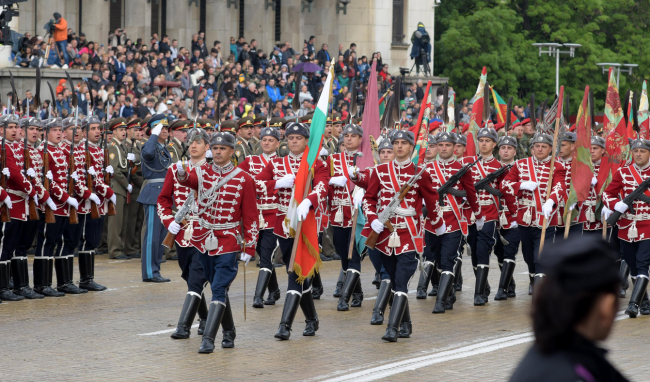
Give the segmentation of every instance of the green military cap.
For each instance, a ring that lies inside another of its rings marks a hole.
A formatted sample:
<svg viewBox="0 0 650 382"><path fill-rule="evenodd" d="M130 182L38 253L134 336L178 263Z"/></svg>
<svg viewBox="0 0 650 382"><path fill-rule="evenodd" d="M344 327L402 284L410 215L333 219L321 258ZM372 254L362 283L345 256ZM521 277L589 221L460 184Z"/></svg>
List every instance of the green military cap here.
<svg viewBox="0 0 650 382"><path fill-rule="evenodd" d="M345 122L342 119L342 115L339 113L335 112L333 113L334 115L333 124L341 125Z"/></svg>
<svg viewBox="0 0 650 382"><path fill-rule="evenodd" d="M170 130L173 131L177 131L187 129L189 128L189 121L184 119L179 119L175 121L170 125Z"/></svg>
<svg viewBox="0 0 650 382"><path fill-rule="evenodd" d="M221 131L225 131L230 132L234 134L238 128L238 124L237 121L231 120L226 120L221 124L220 129Z"/></svg>
<svg viewBox="0 0 650 382"><path fill-rule="evenodd" d="M246 127L250 127L254 126L254 118L250 117L246 117L239 119L237 122L237 131L239 128Z"/></svg>
<svg viewBox="0 0 650 382"><path fill-rule="evenodd" d="M285 119L284 118L276 117L277 118L272 118L269 123L270 127L282 128L287 123Z"/></svg>
<svg viewBox="0 0 650 382"><path fill-rule="evenodd" d="M112 132L113 131L118 128L127 128L126 119L122 117L112 119L109 123L109 128Z"/></svg>
<svg viewBox="0 0 650 382"><path fill-rule="evenodd" d="M300 121L303 123L311 124L312 120L312 119L314 115L313 113L309 114L308 114L302 117L301 117Z"/></svg>
<svg viewBox="0 0 650 382"><path fill-rule="evenodd" d="M264 125L266 121L266 117L262 116L260 116L255 118L254 117L253 125L256 126L262 126Z"/></svg>
<svg viewBox="0 0 650 382"><path fill-rule="evenodd" d="M135 118L133 119L127 123L127 127L128 129L133 128L138 128L138 130L141 126L142 119L138 118Z"/></svg>

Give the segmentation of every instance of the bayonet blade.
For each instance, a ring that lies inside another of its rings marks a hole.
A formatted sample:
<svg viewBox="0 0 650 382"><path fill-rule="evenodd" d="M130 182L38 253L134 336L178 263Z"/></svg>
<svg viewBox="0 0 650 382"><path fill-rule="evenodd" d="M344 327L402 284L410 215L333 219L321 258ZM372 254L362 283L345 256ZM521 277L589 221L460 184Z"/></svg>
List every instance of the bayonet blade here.
<svg viewBox="0 0 650 382"><path fill-rule="evenodd" d="M511 126L512 120L511 116L512 112L512 106L513 98L512 96L508 98L506 114L505 127L505 134L507 135L508 132Z"/></svg>
<svg viewBox="0 0 650 382"><path fill-rule="evenodd" d="M443 99L442 104L443 112L443 116L442 120L445 125L449 123L448 107L449 99L448 83L444 83L446 84L443 87Z"/></svg>

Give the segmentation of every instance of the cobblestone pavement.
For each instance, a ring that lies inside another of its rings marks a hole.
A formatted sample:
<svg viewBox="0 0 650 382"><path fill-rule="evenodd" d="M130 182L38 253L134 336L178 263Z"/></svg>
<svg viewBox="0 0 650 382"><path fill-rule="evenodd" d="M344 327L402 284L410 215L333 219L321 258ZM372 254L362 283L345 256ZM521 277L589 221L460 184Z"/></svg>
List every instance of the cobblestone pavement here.
<svg viewBox="0 0 650 382"><path fill-rule="evenodd" d="M390 345L380 340L386 326L369 326L376 290L371 283L373 273L369 259L363 262L362 280L365 296L363 307L344 312L336 312L337 299L332 297L340 264L334 261L325 263L322 275L326 294L315 304L321 321L317 337L302 337L303 315L298 313L290 341L281 342L273 338L280 319L284 297L274 306L257 309L251 307L258 268L251 264L247 268L247 321L244 322L243 265L230 293L237 332L236 349L217 349L211 356L196 353L201 341L194 328L191 340L175 341L169 337L176 325L186 290L176 262L168 261L162 266L162 274L172 279L172 283L160 284L141 283L138 259L123 261L108 260L105 254L96 259L96 280L110 288L106 292L0 304L0 329L2 364L1 381L177 381L194 380L245 381L346 380L360 381L384 379L394 381L505 381L532 341L528 316L530 301L527 291L528 280L523 261L518 262L515 274L519 296L504 302L491 301L484 307L472 306L474 279L469 260L464 263L464 287L453 310L443 315L431 315L435 298L417 301L412 291L410 305L414 334L409 338ZM605 345L611 351L609 357L631 380L644 380L650 371L648 361L647 329L650 322L646 315L632 320L621 314L612 335ZM494 294L498 283L498 266L493 259L489 280ZM286 277L281 270L280 285L284 291ZM411 289L416 289L417 273L411 284Z"/></svg>

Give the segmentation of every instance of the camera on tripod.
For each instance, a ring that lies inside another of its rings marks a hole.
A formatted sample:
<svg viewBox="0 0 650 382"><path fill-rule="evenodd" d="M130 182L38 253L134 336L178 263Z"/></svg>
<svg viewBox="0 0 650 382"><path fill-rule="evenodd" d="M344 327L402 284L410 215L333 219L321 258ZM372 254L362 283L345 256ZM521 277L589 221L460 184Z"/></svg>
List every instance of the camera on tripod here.
<svg viewBox="0 0 650 382"><path fill-rule="evenodd" d="M2 8L2 14L0 14L0 31L2 35L2 45L13 45L12 49L15 53L17 50L16 46L18 41L22 35L17 34L15 31L11 31L9 24L13 18L19 16L18 9L13 9L13 5L21 2L25 2L28 0L0 0L0 5Z"/></svg>
<svg viewBox="0 0 650 382"><path fill-rule="evenodd" d="M431 75L431 70L429 64L431 60L431 50L430 37L425 28L423 23L418 23L417 30L412 34L411 41L413 45L410 56L415 61L413 67L417 68L415 73L419 74L421 69L425 75Z"/></svg>

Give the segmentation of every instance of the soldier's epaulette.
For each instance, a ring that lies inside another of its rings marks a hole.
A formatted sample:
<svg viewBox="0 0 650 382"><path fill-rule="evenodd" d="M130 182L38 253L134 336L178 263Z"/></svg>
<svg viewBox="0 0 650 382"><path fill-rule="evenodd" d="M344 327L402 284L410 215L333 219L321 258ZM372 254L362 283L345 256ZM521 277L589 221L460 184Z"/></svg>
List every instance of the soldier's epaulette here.
<svg viewBox="0 0 650 382"><path fill-rule="evenodd" d="M169 146L173 146L174 144L175 143L171 142L167 145Z"/></svg>
<svg viewBox="0 0 650 382"><path fill-rule="evenodd" d="M238 141L237 144L237 145L241 145L242 143L242 141Z"/></svg>
<svg viewBox="0 0 650 382"><path fill-rule="evenodd" d="M111 145L114 146L115 146L115 142L111 142Z"/></svg>

